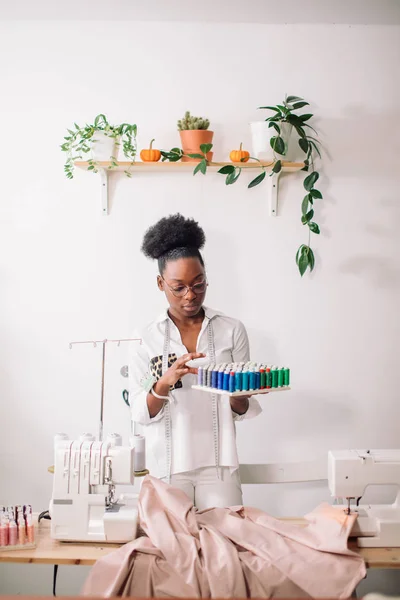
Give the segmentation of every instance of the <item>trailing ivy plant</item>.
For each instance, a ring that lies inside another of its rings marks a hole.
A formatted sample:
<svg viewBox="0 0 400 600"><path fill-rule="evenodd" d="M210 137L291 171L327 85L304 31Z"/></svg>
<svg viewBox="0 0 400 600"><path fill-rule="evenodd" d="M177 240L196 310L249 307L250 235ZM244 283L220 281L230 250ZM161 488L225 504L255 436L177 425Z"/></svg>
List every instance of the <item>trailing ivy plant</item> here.
<svg viewBox="0 0 400 600"><path fill-rule="evenodd" d="M308 267L312 272L315 264L315 258L310 243L310 233L319 234L320 229L317 223L313 221L314 213L314 200L323 198L322 193L314 187L319 178L319 174L315 168L314 162L315 156L321 157L319 140L310 134L310 130L317 135L316 131L308 122L314 115L310 113L298 114L297 111L310 104L298 96L287 96L282 104L274 106L266 106L258 108L273 111L274 114L266 119L269 123L269 127L274 128L276 134L270 138L270 145L274 152L285 155L285 141L282 136L282 123L287 123L293 126L299 136L298 144L305 156L303 171L311 172L304 180L303 185L306 192L301 205L301 222L308 227L308 244L302 244L296 254L296 263L302 277ZM274 169L277 174L282 170L281 160L275 162Z"/></svg>
<svg viewBox="0 0 400 600"><path fill-rule="evenodd" d="M211 150L214 145L210 143L200 144L201 153L196 153L184 154L183 150L179 148L173 148L169 151L161 151L162 161L168 160L172 162L176 162L182 159L182 157L186 156L190 158L199 159L199 161L196 165L193 171L193 175L200 172L204 175L206 174L209 163L206 156Z"/></svg>
<svg viewBox="0 0 400 600"><path fill-rule="evenodd" d="M296 111L310 104L297 96L287 96L282 104L274 106L265 106L259 108L271 110L275 113L266 119L269 123L269 127L274 128L276 135L271 137L270 142L275 158L270 176L280 173L282 169L282 161L276 154L284 155L286 151L285 141L282 135L282 123L287 123L293 126L299 136L298 143L300 148L305 155L303 171L311 172L304 180L303 185L306 192L301 205L301 222L308 227L308 244L302 244L296 254L296 263L302 277L308 268L312 271L315 264L315 258L310 243L310 233L319 234L320 229L317 223L313 221L314 213L314 200L323 198L322 193L314 187L319 178L319 174L315 169L314 160L316 155L321 156L319 147L320 143L318 139L308 133L309 129L318 134L308 122L314 115L307 113L298 115ZM241 174L242 168L232 165L227 165L219 169L219 173L226 175L225 181L227 185L235 183ZM266 166L260 165L261 173L248 184L249 189L258 185L266 178ZM260 161L251 157L253 160Z"/></svg>
<svg viewBox="0 0 400 600"><path fill-rule="evenodd" d="M123 123L117 126L110 124L104 114L98 114L92 124L87 124L82 127L74 122L74 129L67 129L68 135L64 137L64 142L61 146L62 151L66 152L67 156L64 168L65 174L69 179L73 179L74 163L77 160L81 160L91 151L93 142L93 137L96 132L102 132L108 137L115 139L117 146L122 146L124 156L133 164L136 156L136 142L137 126L134 124ZM88 170L98 173L98 163L92 158L88 158ZM110 159L110 166L107 168L112 169L118 166L116 158L112 156ZM126 176L131 176L129 167L125 172Z"/></svg>

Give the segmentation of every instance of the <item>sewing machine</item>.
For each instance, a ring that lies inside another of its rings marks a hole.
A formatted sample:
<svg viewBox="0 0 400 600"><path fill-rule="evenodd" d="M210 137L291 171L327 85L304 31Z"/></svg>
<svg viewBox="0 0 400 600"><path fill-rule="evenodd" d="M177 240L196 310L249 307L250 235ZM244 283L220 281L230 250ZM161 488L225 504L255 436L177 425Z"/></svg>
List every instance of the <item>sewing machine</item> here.
<svg viewBox="0 0 400 600"><path fill-rule="evenodd" d="M115 485L133 485L134 475L135 449L132 444L128 446L122 445L122 438L117 434L110 434L104 442L96 441L92 435L84 434L77 440L69 440L65 434L59 434L55 437L54 446L55 458L53 492L49 510L51 518L51 536L55 539L67 541L113 542L118 543L128 542L136 537L138 515L136 494L125 494L117 501L115 495Z"/></svg>
<svg viewBox="0 0 400 600"><path fill-rule="evenodd" d="M351 511L351 499L356 500L355 512L359 515L352 531L352 536L357 537L358 547L400 547L400 490L394 504L372 505L358 505L368 485L391 485L395 484L400 487L400 450L342 450L328 452L328 481L331 494L335 497L348 500L346 511L349 515Z"/></svg>

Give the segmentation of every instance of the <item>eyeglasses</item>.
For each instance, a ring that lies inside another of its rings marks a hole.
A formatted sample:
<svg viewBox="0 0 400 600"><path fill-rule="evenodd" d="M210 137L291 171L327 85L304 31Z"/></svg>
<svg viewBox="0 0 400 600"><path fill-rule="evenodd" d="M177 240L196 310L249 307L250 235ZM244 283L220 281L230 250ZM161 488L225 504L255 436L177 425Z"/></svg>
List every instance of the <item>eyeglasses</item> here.
<svg viewBox="0 0 400 600"><path fill-rule="evenodd" d="M180 285L176 287L172 287L168 285L168 284L163 277L161 277L167 286L174 296L180 298L184 297L188 294L190 290L197 296L204 294L208 285L207 280L200 281L192 286L188 286Z"/></svg>

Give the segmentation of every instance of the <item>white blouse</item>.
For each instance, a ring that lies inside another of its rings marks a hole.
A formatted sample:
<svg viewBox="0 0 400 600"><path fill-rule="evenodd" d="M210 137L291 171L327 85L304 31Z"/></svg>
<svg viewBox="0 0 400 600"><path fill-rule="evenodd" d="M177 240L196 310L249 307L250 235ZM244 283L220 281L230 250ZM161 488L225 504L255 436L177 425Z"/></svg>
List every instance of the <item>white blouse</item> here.
<svg viewBox="0 0 400 600"><path fill-rule="evenodd" d="M179 330L165 311L160 317L132 336L142 338L142 344L132 343L130 350L129 379L129 395L133 421L143 426L146 443L146 456L147 466L155 477L167 477L166 438L164 408L153 418L150 417L147 404L147 392L143 382L151 373L150 368L153 363L153 374L157 363L160 375L164 342L164 337L167 318L169 322L170 334L169 354L175 354L177 358L187 353L187 348L183 345ZM198 382L195 375L189 374L182 378L180 387L170 392L171 436L171 474L181 473L215 465L211 394L192 389L191 386ZM214 336L215 354L216 363L231 362L246 362L250 360L248 336L244 326L240 321L226 316L220 312L204 307L205 315L197 342L196 352L208 354L207 326L211 319ZM219 465L237 469L239 464L237 455L235 421L256 416L262 411L258 401L254 397L250 398L248 411L242 416L231 411L229 395L218 395L219 453Z"/></svg>

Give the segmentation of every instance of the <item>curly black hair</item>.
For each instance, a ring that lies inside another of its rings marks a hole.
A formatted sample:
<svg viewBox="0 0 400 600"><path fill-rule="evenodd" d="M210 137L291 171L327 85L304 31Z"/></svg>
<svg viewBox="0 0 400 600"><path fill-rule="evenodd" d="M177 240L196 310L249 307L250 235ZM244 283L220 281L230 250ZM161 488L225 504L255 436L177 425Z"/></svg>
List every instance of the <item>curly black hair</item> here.
<svg viewBox="0 0 400 600"><path fill-rule="evenodd" d="M144 236L141 251L148 257L152 259L157 259L160 273L163 274L167 262L171 260L176 260L180 258L190 258L194 257L198 258L204 267L204 262L199 250L204 246L206 238L203 230L195 220L190 218L186 218L178 213L161 219L155 224L148 229Z"/></svg>

